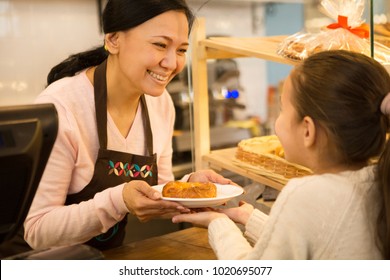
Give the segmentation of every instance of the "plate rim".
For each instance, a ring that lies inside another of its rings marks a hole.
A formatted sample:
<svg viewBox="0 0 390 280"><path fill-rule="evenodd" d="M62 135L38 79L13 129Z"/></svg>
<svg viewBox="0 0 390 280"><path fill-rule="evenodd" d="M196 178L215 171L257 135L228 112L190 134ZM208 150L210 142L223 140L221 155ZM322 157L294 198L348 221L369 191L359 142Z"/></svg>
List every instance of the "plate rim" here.
<svg viewBox="0 0 390 280"><path fill-rule="evenodd" d="M161 196L162 199L167 201L182 202L184 203L189 202L211 202L220 200L224 200L228 199L229 200L242 194L243 194L244 190L242 187L236 185L230 184L226 184L214 183L217 187L228 186L229 186L241 191L231 195L227 195L213 198L172 198ZM162 187L167 183L162 183L164 184L160 184L152 186L155 190L158 186L162 191ZM160 193L161 193L161 191L157 189Z"/></svg>

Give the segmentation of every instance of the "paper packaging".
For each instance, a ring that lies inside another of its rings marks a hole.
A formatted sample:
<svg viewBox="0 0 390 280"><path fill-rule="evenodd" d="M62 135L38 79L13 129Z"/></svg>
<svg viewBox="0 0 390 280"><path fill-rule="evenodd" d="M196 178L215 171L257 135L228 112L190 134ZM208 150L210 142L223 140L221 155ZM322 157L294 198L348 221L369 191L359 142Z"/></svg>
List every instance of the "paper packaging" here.
<svg viewBox="0 0 390 280"><path fill-rule="evenodd" d="M321 3L323 13L335 21L334 23L324 26L320 32L316 33L308 33L301 31L286 38L279 47L278 54L287 58L294 60L302 60L315 53L326 50L333 50L342 49L362 53L371 56L371 48L369 38L369 27L364 21L362 17L364 10L365 0L347 0L343 1L333 0L323 0ZM374 58L382 63L390 63L390 48L377 42L374 42Z"/></svg>

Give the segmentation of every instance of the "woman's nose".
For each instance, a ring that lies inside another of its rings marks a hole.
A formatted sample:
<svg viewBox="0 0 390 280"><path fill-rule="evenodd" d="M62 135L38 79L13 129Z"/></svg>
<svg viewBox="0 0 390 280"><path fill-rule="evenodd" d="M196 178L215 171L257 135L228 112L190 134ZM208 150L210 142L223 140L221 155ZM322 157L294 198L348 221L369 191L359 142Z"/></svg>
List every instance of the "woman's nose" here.
<svg viewBox="0 0 390 280"><path fill-rule="evenodd" d="M177 68L177 61L176 52L171 51L167 52L161 62L161 66L168 69L173 70Z"/></svg>

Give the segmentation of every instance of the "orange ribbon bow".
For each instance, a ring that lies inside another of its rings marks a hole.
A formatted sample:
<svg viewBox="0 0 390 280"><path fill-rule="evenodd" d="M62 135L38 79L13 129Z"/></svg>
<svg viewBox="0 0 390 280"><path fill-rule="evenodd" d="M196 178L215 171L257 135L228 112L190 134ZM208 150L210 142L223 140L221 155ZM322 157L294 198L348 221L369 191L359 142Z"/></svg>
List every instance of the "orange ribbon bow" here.
<svg viewBox="0 0 390 280"><path fill-rule="evenodd" d="M368 25L364 23L358 27L354 28L352 28L349 26L348 25L348 17L339 15L338 17L338 21L337 23L333 23L328 25L327 28L332 29L342 28L346 29L352 33L360 37L361 38L368 38L369 36L369 27Z"/></svg>

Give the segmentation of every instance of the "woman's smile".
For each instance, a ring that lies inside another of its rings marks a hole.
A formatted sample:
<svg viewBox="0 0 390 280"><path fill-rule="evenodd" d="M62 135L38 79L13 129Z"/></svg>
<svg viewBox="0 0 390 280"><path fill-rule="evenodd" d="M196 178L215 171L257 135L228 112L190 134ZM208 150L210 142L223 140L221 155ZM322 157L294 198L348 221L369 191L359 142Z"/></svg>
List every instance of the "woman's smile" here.
<svg viewBox="0 0 390 280"><path fill-rule="evenodd" d="M153 78L160 82L164 82L168 81L168 79L170 75L165 75L159 74L150 70L147 70L148 74Z"/></svg>

